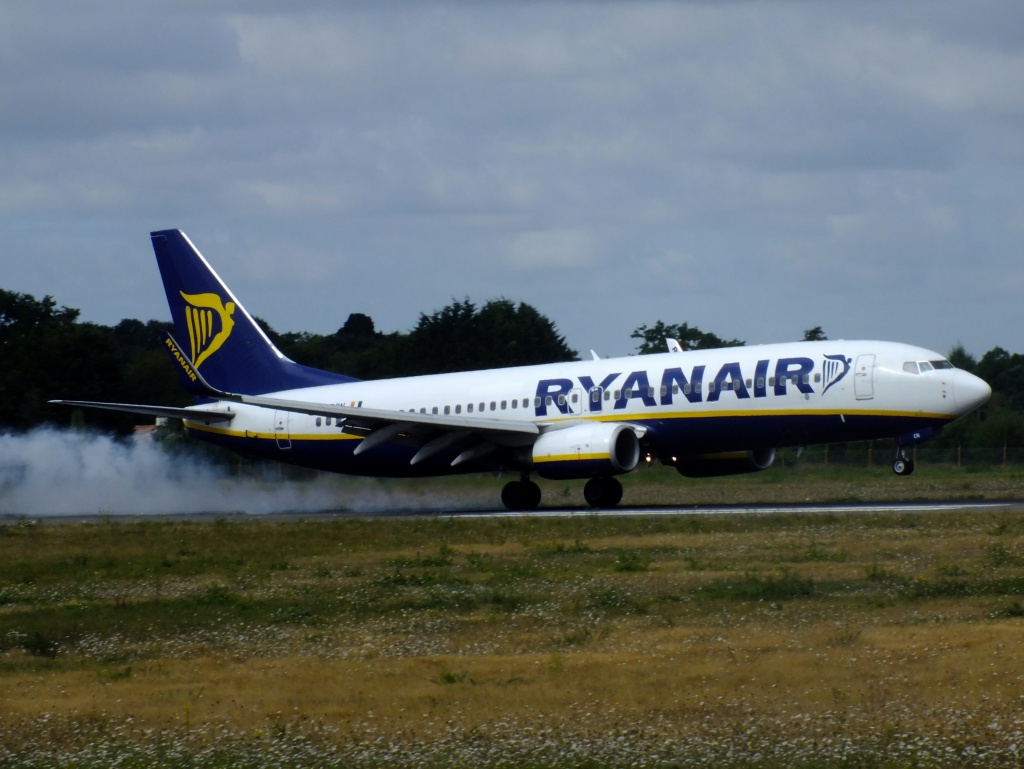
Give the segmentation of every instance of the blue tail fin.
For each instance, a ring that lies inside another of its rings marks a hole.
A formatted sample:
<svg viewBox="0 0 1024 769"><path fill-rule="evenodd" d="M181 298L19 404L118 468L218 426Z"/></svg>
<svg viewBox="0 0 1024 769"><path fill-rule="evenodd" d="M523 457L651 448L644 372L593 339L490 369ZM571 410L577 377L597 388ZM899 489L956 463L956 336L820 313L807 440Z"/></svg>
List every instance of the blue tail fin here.
<svg viewBox="0 0 1024 769"><path fill-rule="evenodd" d="M203 377L217 389L235 393L253 395L283 390L354 381L349 377L302 366L290 360L276 348L180 229L151 232L153 245L178 338L195 369L201 369Z"/></svg>

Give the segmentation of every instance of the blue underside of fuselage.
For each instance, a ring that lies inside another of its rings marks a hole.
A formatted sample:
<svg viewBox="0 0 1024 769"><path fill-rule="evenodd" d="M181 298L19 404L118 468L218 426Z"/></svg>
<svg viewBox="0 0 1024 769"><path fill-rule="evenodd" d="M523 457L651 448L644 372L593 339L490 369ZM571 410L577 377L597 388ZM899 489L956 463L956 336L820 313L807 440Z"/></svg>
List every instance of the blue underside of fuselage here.
<svg viewBox="0 0 1024 769"><path fill-rule="evenodd" d="M765 415L633 420L629 422L647 428L642 447L657 457L679 456L891 438L929 428L937 433L950 420L934 417L907 415L816 415ZM410 463L420 447L396 442L386 443L357 455L353 453L362 441L340 435L326 438L278 440L266 437L248 437L196 429L193 434L202 439L243 454L331 472L378 477L424 477L519 468L511 452L500 449L479 460L452 467L451 463L467 446L457 444L414 466ZM599 473L581 469L579 478Z"/></svg>

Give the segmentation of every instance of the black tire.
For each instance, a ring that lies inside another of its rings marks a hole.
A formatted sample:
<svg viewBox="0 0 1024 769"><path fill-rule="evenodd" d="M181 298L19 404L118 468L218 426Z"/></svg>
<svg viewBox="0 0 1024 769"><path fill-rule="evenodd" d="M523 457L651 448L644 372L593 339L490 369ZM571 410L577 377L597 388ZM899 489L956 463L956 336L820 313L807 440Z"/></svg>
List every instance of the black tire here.
<svg viewBox="0 0 1024 769"><path fill-rule="evenodd" d="M897 475L904 476L909 476L914 472L915 466L913 460L902 458L897 458L893 464L893 470Z"/></svg>
<svg viewBox="0 0 1024 769"><path fill-rule="evenodd" d="M609 477L589 479L584 488L584 497L589 506L601 509L613 507L622 499L622 486L615 478Z"/></svg>
<svg viewBox="0 0 1024 769"><path fill-rule="evenodd" d="M609 496L606 506L609 507L614 507L618 505L622 498L623 494L623 489L621 483L615 478L610 477L605 479L606 486Z"/></svg>
<svg viewBox="0 0 1024 769"><path fill-rule="evenodd" d="M527 480L521 483L522 489L522 510L535 510L539 506L541 499L541 489L535 482Z"/></svg>
<svg viewBox="0 0 1024 769"><path fill-rule="evenodd" d="M501 498L502 502L507 509L513 511L519 511L523 509L523 504L525 500L523 485L520 481L511 481L504 486L501 493Z"/></svg>

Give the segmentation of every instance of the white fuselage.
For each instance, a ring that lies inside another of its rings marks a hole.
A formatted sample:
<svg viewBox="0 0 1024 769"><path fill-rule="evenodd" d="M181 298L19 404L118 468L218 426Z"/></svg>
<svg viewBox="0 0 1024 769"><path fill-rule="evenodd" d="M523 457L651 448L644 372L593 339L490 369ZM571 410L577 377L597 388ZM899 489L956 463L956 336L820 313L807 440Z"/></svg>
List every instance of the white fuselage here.
<svg viewBox="0 0 1024 769"><path fill-rule="evenodd" d="M657 456L697 455L711 452L900 436L918 430L939 428L985 402L991 390L981 379L952 367L937 353L906 344L869 341L821 341L717 349L337 384L268 394L286 400L461 418L535 423L544 431L588 421L625 423L640 431L649 450ZM237 415L227 428L189 423L192 428L228 441L273 444L272 451L293 451L305 445L307 454L332 448L326 466L342 472L366 472L366 463L353 461L351 450L364 435L347 429L348 420L233 403ZM407 454L393 452L375 457L377 475L424 474L424 468L412 469ZM511 434L491 439L505 446L526 445L531 439ZM444 472L445 465L434 463L430 475Z"/></svg>

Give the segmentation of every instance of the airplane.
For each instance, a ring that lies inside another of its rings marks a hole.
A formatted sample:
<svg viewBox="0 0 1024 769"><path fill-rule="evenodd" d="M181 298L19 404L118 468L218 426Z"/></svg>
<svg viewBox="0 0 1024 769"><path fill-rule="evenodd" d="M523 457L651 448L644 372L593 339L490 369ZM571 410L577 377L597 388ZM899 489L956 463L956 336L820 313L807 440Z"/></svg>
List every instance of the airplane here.
<svg viewBox="0 0 1024 769"><path fill-rule="evenodd" d="M617 477L655 459L692 478L761 471L771 466L779 448L889 438L895 441L894 473L908 476L915 467L905 448L937 436L946 425L982 406L992 394L989 385L935 352L906 344L878 341L815 341L684 351L671 339L666 353L525 366L368 381L302 366L279 351L181 230L161 230L150 235L175 326L163 341L187 390L197 398L196 406L178 407L66 400L50 402L181 419L191 435L240 453L338 473L384 477L424 477L463 473L506 471L519 475L502 487L501 502L512 511L538 508L542 491L529 476L560 480L584 480L583 497L592 508L613 508L624 492Z"/></svg>

